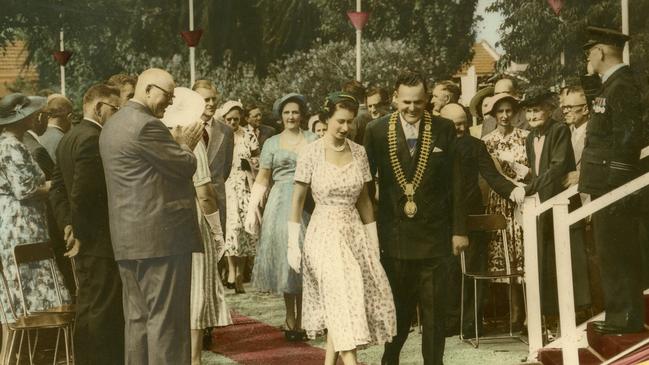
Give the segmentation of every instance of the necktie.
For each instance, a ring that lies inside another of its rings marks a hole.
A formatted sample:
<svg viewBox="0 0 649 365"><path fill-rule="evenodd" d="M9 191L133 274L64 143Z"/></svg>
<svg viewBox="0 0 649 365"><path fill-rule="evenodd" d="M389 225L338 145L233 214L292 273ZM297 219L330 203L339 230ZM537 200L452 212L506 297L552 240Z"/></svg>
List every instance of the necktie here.
<svg viewBox="0 0 649 365"><path fill-rule="evenodd" d="M417 139L415 138L408 138L406 141L409 149L410 155L413 156L416 150L417 143Z"/></svg>
<svg viewBox="0 0 649 365"><path fill-rule="evenodd" d="M204 127L202 133L202 137L206 147L207 146L208 146L209 139L209 135L207 131L207 123L204 123Z"/></svg>

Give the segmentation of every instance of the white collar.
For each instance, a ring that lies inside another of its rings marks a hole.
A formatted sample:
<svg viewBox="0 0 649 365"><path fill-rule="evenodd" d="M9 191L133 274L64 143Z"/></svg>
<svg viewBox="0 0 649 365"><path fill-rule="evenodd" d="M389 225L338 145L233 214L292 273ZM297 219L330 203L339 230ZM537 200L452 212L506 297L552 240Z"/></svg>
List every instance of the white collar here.
<svg viewBox="0 0 649 365"><path fill-rule="evenodd" d="M406 125L414 128L418 130L419 130L419 125L421 121L421 117L417 122L413 123L410 123L405 120L401 114L400 112L399 114L399 118L403 127L405 128Z"/></svg>
<svg viewBox="0 0 649 365"><path fill-rule="evenodd" d="M27 130L27 134L28 133L33 136L33 137L36 141L40 143L40 141L39 137L35 132L31 130Z"/></svg>
<svg viewBox="0 0 649 365"><path fill-rule="evenodd" d="M100 123L93 119L92 118L84 117L84 119L95 124L101 128L99 129L103 129L103 127Z"/></svg>
<svg viewBox="0 0 649 365"><path fill-rule="evenodd" d="M612 74L616 71L625 66L627 65L623 63L620 63L610 68L603 74L601 76L602 83L605 83Z"/></svg>

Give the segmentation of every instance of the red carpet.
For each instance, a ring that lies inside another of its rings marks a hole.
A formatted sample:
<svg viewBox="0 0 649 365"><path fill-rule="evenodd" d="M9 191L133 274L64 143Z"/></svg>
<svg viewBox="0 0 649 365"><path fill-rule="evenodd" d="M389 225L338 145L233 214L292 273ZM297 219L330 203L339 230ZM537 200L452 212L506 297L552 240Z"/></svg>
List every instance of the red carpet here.
<svg viewBox="0 0 649 365"><path fill-rule="evenodd" d="M318 365L324 363L325 353L324 349L311 346L307 343L299 342L289 342L285 340L283 331L277 328L233 312L232 314L234 325L216 329L213 333L213 344L211 351L227 357L243 365ZM342 364L340 358L338 363Z"/></svg>

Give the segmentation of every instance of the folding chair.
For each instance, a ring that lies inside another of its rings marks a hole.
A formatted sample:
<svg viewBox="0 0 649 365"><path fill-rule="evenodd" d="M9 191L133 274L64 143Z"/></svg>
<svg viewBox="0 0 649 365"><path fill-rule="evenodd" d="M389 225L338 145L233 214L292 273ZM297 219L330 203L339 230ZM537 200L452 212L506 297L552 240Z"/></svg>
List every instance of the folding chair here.
<svg viewBox="0 0 649 365"><path fill-rule="evenodd" d="M46 313L75 313L75 308L74 304L68 304L64 305L63 302L59 280L59 277L56 272L56 261L54 252L49 242L41 242L30 244L18 245L14 247L13 255L17 267L23 264L42 261L47 261L54 284L58 299L59 305L55 307L39 311L35 311L27 312L27 314ZM22 282L20 274L20 270L18 270L19 289L24 308L26 308ZM77 282L76 273L74 273L75 283Z"/></svg>
<svg viewBox="0 0 649 365"><path fill-rule="evenodd" d="M36 349L38 337L38 333L32 350L30 334L30 330L49 329L57 329L57 337L54 352L53 364L57 363L58 352L61 330L64 334L64 338L66 355L66 364L70 365L72 354L70 350L70 345L72 341L72 326L74 319L74 315L70 313L45 313L31 316L26 314L27 312L23 302L22 314L18 315L2 264L0 261L0 278L2 282L3 291L6 297L9 308L14 318L14 322L9 323L6 313L5 302L0 299L0 306L3 322L7 324L9 339L9 347L1 360L3 365L9 365L10 363L17 334L20 333L20 337L18 349L16 353L16 364L20 364L20 357L25 332L27 333L29 362L33 365L33 359Z"/></svg>
<svg viewBox="0 0 649 365"><path fill-rule="evenodd" d="M467 219L467 230L471 232L489 232L502 231L503 237L503 247L505 258L505 271L499 272L467 272L464 251L461 255L461 267L462 271L461 288L461 307L460 320L463 324L464 312L464 297L465 277L473 280L474 298L474 320L475 336L473 339L469 338L465 338L462 324L460 327L460 339L465 342L469 342L474 348L478 348L480 339L478 332L478 324L482 319L478 317L478 307L477 284L478 280L490 280L502 278L509 279L510 288L509 293L509 314L511 318L512 311L512 292L511 288L512 282L515 278L519 278L524 279L524 273L521 271L512 270L509 254L507 236L507 222L505 217L500 214L485 214L481 215L469 215ZM513 332L512 322L510 317L509 325L509 335L500 336L482 337L482 340L516 339L526 343L521 335L515 335ZM526 306L524 282L523 283L523 297Z"/></svg>

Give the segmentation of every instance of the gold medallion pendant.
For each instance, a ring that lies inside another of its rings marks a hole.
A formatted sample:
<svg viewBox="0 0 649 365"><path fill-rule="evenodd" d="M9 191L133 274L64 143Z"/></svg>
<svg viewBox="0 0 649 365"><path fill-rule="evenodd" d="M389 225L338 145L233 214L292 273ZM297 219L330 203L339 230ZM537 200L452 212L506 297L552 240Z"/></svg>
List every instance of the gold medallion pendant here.
<svg viewBox="0 0 649 365"><path fill-rule="evenodd" d="M390 118L388 126L388 149L390 162L396 179L404 194L407 200L403 208L404 214L410 219L414 218L417 212L417 205L414 200L414 196L417 189L423 178L424 170L425 170L432 144L432 116L426 111L423 117L424 129L423 134L420 139L420 149L417 163L414 175L411 181L407 180L400 162L397 155L397 142L396 133L398 117L398 112L394 112Z"/></svg>
<svg viewBox="0 0 649 365"><path fill-rule="evenodd" d="M404 212L408 218L412 218L416 215L417 211L417 206L415 202L411 200L409 200L405 203L404 208Z"/></svg>

